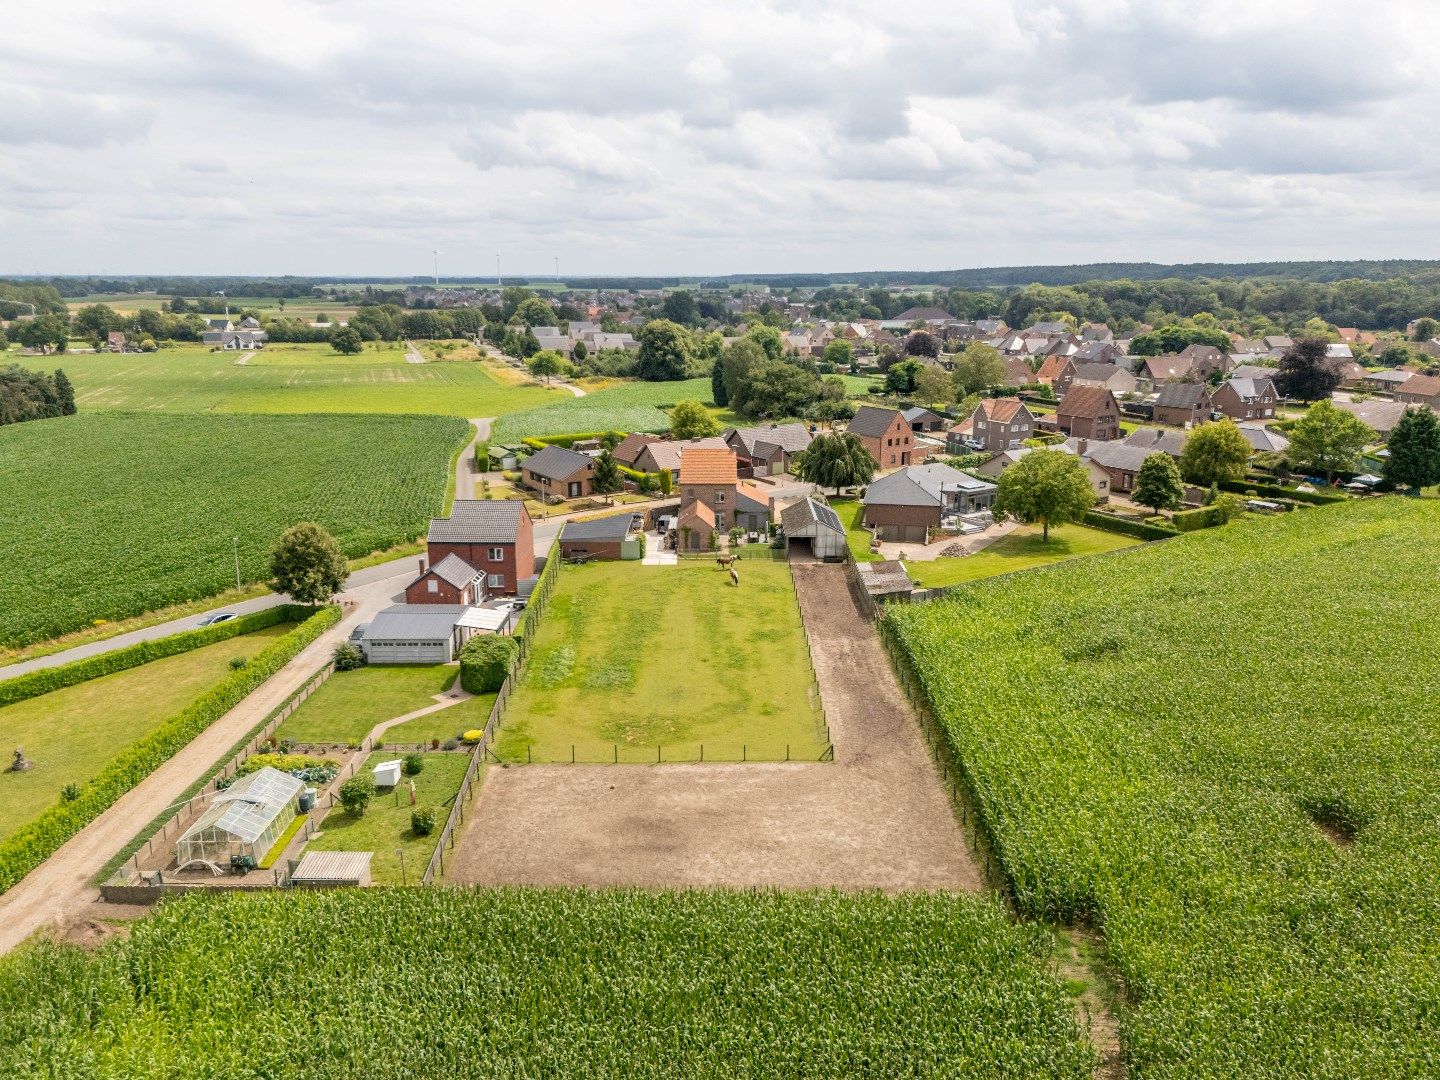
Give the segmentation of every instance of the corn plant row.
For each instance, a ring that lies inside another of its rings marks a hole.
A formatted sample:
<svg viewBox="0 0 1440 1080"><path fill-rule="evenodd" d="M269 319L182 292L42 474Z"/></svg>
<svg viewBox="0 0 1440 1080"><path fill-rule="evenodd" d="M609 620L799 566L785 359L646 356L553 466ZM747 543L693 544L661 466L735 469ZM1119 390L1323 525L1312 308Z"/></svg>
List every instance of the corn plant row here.
<svg viewBox="0 0 1440 1080"><path fill-rule="evenodd" d="M445 417L83 414L49 421L0 427L0 595L0 646L15 647L80 629L97 620L115 620L212 595L236 584L236 555L243 582L266 579L270 549L284 529L300 520L316 520L333 532L347 554L356 557L421 536L429 517L442 510L452 454L470 432L464 421Z"/></svg>
<svg viewBox="0 0 1440 1080"><path fill-rule="evenodd" d="M1023 915L1100 927L1129 994L1121 1025L1132 1077L1365 1077L1440 1075L1440 669L1440 503L1395 497L1238 524L1103 560L1072 563L958 591L942 602L889 609L886 626L904 649L956 757L964 764L981 820Z"/></svg>
<svg viewBox="0 0 1440 1080"><path fill-rule="evenodd" d="M135 925L132 936L89 957L62 946L44 945L0 963L0 1074L103 1077L228 1076L914 1077L925 1076L1090 1077L1092 1060L1064 991L1043 969L1052 942L1048 932L1014 924L998 904L966 896L515 890L376 890L182 899Z"/></svg>
<svg viewBox="0 0 1440 1080"><path fill-rule="evenodd" d="M124 749L79 788L76 798L54 804L0 843L0 893L7 891L107 808L248 695L341 618L340 607L321 608L294 629L285 634L173 716L163 721L150 735ZM293 608L292 613L310 609Z"/></svg>

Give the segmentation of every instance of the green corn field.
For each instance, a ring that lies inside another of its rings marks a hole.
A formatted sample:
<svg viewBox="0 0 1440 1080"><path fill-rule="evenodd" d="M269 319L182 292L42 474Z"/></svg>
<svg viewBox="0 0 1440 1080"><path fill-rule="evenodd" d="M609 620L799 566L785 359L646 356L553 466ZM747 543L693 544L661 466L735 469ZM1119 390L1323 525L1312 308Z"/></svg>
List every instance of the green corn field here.
<svg viewBox="0 0 1440 1080"><path fill-rule="evenodd" d="M944 602L890 609L885 629L935 713L947 748L968 780L981 821L1023 916L1100 928L1127 993L1121 1029L1131 1078L1440 1076L1440 545L1440 503L1394 497L1237 524L1100 560L1081 561L959 591Z"/></svg>
<svg viewBox="0 0 1440 1080"><path fill-rule="evenodd" d="M0 1075L70 1077L909 1077L922 1076L1089 1077L1093 1055L1079 1034L1071 1004L1044 966L1052 941L1049 931L1014 924L1000 904L965 896L521 890L377 890L184 898L135 924L132 936L88 955L68 946L37 945L0 963Z"/></svg>

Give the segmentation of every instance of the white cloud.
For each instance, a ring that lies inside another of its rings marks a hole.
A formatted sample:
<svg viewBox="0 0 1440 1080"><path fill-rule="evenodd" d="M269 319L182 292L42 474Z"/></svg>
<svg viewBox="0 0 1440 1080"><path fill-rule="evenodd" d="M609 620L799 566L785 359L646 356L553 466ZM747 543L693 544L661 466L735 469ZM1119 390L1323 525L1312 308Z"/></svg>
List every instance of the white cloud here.
<svg viewBox="0 0 1440 1080"><path fill-rule="evenodd" d="M432 246L445 250L449 273L489 273L499 249L511 273L546 272L556 254L573 274L846 270L1143 258L1156 260L1431 255L1438 240L1440 155L1423 130L1440 97L1426 45L1440 29L1440 10L1415 0L917 0L901 9L859 0L757 0L520 5L502 10L431 0L265 0L176 11L158 0L56 0L7 12L7 37L27 47L0 51L0 272L223 272L347 274L423 272Z"/></svg>

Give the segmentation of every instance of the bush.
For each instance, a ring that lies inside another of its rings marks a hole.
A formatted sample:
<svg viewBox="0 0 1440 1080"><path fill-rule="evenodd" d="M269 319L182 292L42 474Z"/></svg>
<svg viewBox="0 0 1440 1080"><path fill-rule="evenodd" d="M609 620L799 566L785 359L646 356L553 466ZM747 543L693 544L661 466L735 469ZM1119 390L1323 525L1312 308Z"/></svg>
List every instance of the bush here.
<svg viewBox="0 0 1440 1080"><path fill-rule="evenodd" d="M1176 512L1173 516L1172 520L1174 528L1181 532L1189 532L1212 527L1223 524L1227 519L1215 505L1189 510Z"/></svg>
<svg viewBox="0 0 1440 1080"><path fill-rule="evenodd" d="M511 663L519 648L518 642L506 635L488 634L474 636L463 646L459 654L460 668L460 685L467 693L480 694L498 692L508 674Z"/></svg>
<svg viewBox="0 0 1440 1080"><path fill-rule="evenodd" d="M356 670L367 663L362 648L352 643L346 642L336 647L334 654L334 665L337 672Z"/></svg>
<svg viewBox="0 0 1440 1080"><path fill-rule="evenodd" d="M403 771L406 776L414 776L418 775L423 771L424 765L424 761L422 755L415 753L407 754L403 759Z"/></svg>
<svg viewBox="0 0 1440 1080"><path fill-rule="evenodd" d="M411 818L411 826L413 834L417 836L428 836L432 834L436 825L436 813L432 807L421 807L412 811Z"/></svg>
<svg viewBox="0 0 1440 1080"><path fill-rule="evenodd" d="M451 738L445 740L441 745L441 749L448 751L453 751L457 749L459 745L459 741L455 738Z"/></svg>
<svg viewBox="0 0 1440 1080"><path fill-rule="evenodd" d="M274 674L342 617L339 607L326 607L317 611L293 605L286 605L222 624L147 642L123 650L0 683L0 705L47 691L41 690L15 695L15 683L25 683L33 689L36 680L56 679L46 690L69 685L165 655L172 655L233 636L240 631L222 632L240 625L250 629L277 624L313 611L306 621L281 637L250 660L243 669L231 673L176 714L161 723L150 735L120 752L81 788L78 799L55 804L0 843L0 894L9 889L81 829ZM193 643L174 648L173 638L189 638ZM115 655L133 654L129 662L113 663ZM91 672L78 678L76 670ZM136 649L143 659L132 659Z"/></svg>
<svg viewBox="0 0 1440 1080"><path fill-rule="evenodd" d="M376 791L373 778L368 772L362 772L344 781L339 790L339 798L344 809L353 816L360 817L364 815Z"/></svg>
<svg viewBox="0 0 1440 1080"><path fill-rule="evenodd" d="M470 729L461 734L460 740L469 745L473 745L479 742L484 736L483 729ZM456 744L454 739L447 741L446 749L454 749Z"/></svg>
<svg viewBox="0 0 1440 1080"><path fill-rule="evenodd" d="M76 801L80 796L80 788L78 784L72 782L66 784L62 789L60 793L60 798L63 803L70 803Z"/></svg>
<svg viewBox="0 0 1440 1080"><path fill-rule="evenodd" d="M228 662L230 670L235 671L243 669L247 663L247 659L242 656L233 656Z"/></svg>

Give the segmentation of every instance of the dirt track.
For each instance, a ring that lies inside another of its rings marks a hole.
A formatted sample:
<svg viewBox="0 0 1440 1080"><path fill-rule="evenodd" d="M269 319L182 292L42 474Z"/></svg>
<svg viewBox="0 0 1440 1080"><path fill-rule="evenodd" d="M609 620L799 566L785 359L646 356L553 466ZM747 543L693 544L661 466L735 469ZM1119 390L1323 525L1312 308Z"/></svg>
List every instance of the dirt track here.
<svg viewBox="0 0 1440 1080"><path fill-rule="evenodd" d="M793 569L836 754L834 764L492 767L446 874L449 882L483 884L792 887L979 890L983 883L933 771L917 726L873 630L860 619L841 567L798 563Z"/></svg>

